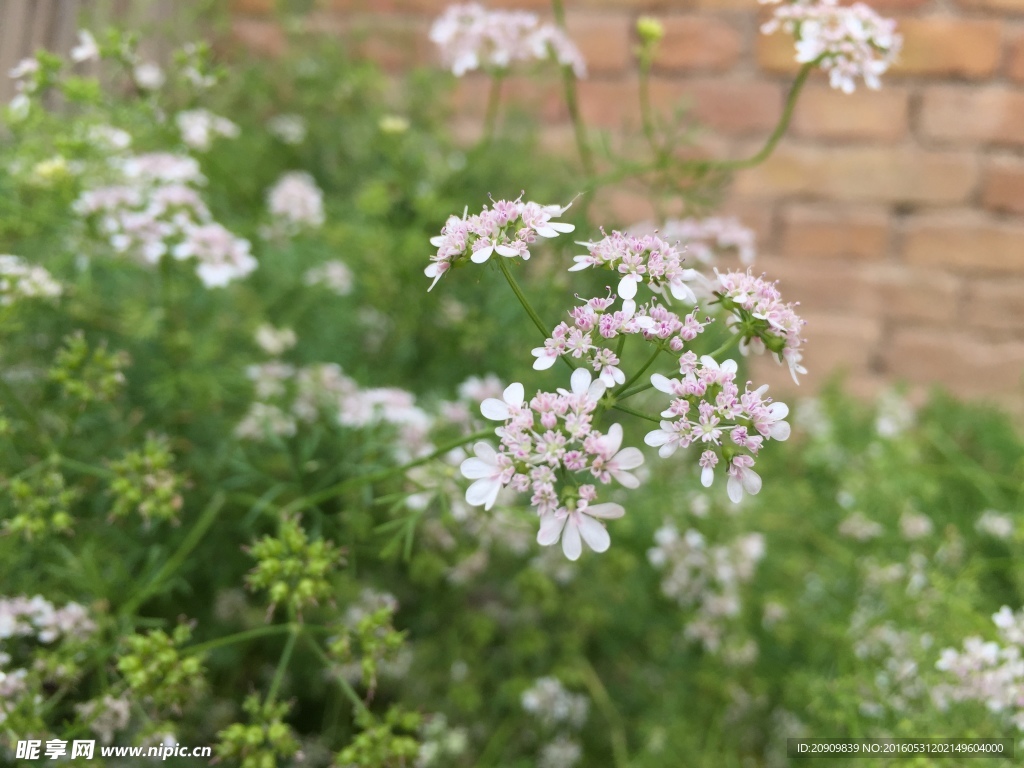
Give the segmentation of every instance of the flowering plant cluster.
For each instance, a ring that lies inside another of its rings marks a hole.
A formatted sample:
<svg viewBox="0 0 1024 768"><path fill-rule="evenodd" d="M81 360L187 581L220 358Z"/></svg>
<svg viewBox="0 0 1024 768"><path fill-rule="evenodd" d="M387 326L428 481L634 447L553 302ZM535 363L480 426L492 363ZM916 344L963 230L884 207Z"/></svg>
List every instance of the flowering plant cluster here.
<svg viewBox="0 0 1024 768"><path fill-rule="evenodd" d="M440 48L443 61L457 77L479 68L502 71L517 63L552 58L560 64L573 70L577 77L586 77L586 64L577 47L559 26L541 22L535 14L522 11L488 10L476 2L460 5L452 5L433 23L429 38Z"/></svg>
<svg viewBox="0 0 1024 768"><path fill-rule="evenodd" d="M881 88L880 76L885 73L896 59L902 46L902 37L896 31L896 21L882 17L862 1L844 7L836 0L760 0L773 6L773 17L761 27L763 33L770 34L780 29L795 36L798 62L819 64L828 73L831 86L846 93L855 92L857 79L862 79L869 89Z"/></svg>
<svg viewBox="0 0 1024 768"><path fill-rule="evenodd" d="M736 382L737 362L698 355L690 346L712 320L699 321L695 287L728 313L727 323L741 351L770 349L788 362L794 377L800 371L801 320L790 304L783 303L775 286L748 273L716 272L713 282L686 265L681 251L655 235L634 236L614 232L599 241L582 243L589 251L574 258L573 272L591 268L609 270L617 276L616 294L589 299L569 312L574 324L562 322L548 335L502 259L498 264L527 312L547 337L543 346L533 350L535 370L549 370L560 357L572 367L577 359L586 365L573 371L570 390L540 391L527 402L523 385L517 382L505 389L502 399L490 398L480 406L484 417L500 422L498 451L482 440L474 446L475 456L462 463L462 475L474 481L465 495L468 504L491 509L503 487L531 494L530 501L540 519L539 544L561 543L570 560L580 557L583 541L597 553L607 550L611 541L602 520L622 517L625 508L614 502L598 502L597 484L582 481L591 478L604 485L614 480L626 488L637 488L641 481L631 472L644 462L638 448L622 448L623 430L619 423L599 431L599 418L620 399L652 387L671 396L657 428L645 438L665 459L681 447L700 446L701 483L710 487L719 461L725 462L729 498L738 503L744 492L755 494L761 489L761 478L752 468L764 441L789 438L788 407L766 397L767 386L740 389ZM441 234L430 242L439 249L425 273L436 282L454 263L485 263L493 255L526 260L536 235L551 237L574 227L549 221L549 215L566 209L518 200L496 202L477 216L450 217ZM620 357L628 335L655 347L646 365L627 380ZM664 351L674 359L679 379L651 373L650 384L629 390ZM672 299L694 307L684 318L667 308ZM655 297L638 307L636 299L640 285L645 285ZM620 297L621 309L610 311Z"/></svg>

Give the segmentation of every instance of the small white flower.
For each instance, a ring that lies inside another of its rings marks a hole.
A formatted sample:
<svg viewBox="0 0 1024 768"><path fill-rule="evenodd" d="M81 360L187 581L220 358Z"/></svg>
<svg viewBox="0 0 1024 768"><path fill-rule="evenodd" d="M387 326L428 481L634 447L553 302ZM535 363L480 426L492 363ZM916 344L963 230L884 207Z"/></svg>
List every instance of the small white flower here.
<svg viewBox="0 0 1024 768"><path fill-rule="evenodd" d="M71 50L70 55L71 60L76 63L80 63L93 60L98 60L100 57L100 50L94 37L88 30L80 30L78 33L79 44Z"/></svg>
<svg viewBox="0 0 1024 768"><path fill-rule="evenodd" d="M525 398L525 391L522 383L512 383L503 391L503 401L495 398L488 398L481 403L481 413L487 419L495 421L506 421L522 409Z"/></svg>
<svg viewBox="0 0 1024 768"><path fill-rule="evenodd" d="M582 542L586 542L593 551L600 553L606 551L610 545L610 537L605 527L598 519L616 519L624 516L624 508L620 505L612 502L586 506L570 511L564 507L559 508L556 512L542 515L540 528L537 538L538 543L544 546L554 545L561 538L563 551L567 559L576 561L582 553Z"/></svg>
<svg viewBox="0 0 1024 768"><path fill-rule="evenodd" d="M474 481L466 491L466 501L472 506L482 506L489 511L494 504L501 489L511 478L514 469L507 457L499 453L487 443L481 441L474 444L475 457L468 458L462 462L460 469L463 476Z"/></svg>

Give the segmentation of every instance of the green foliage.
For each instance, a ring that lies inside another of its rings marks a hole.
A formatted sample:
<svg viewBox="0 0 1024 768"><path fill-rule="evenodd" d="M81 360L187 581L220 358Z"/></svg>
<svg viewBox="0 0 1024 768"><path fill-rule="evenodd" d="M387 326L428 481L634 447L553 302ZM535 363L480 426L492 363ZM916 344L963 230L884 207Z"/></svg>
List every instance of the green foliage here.
<svg viewBox="0 0 1024 768"><path fill-rule="evenodd" d="M974 702L937 706L931 694L949 680L935 666L939 653L972 635L993 638L992 613L1023 604L1024 440L1007 414L936 395L916 413L898 394L870 406L833 391L799 408L792 440L764 455L762 493L733 507L720 485L702 491L693 461L649 461L650 476L616 527L611 551L573 563L536 544L536 514L500 503L487 514L467 507L457 470L479 403L455 399L458 382L487 373L521 381L537 337L494 263L450 275L429 295L423 274L433 237L448 216L493 196L566 203L585 185L572 161L543 153L529 127L469 148L447 134L446 78L415 72L399 85L331 40L296 30L291 55L272 61L216 60L205 45L183 49L158 92L137 87L132 72L139 60L133 35L103 34L104 78L75 75L58 56L40 55L27 114L11 116L0 183L0 248L47 269L65 290L0 303L0 599L21 594L84 607L97 625L87 638L43 642L46 627L24 624L0 636L0 683L17 692L0 701L3 737L96 732L81 705L123 696L130 714L115 743L144 744L170 731L183 744L213 744L224 763L254 768L288 765L300 751L318 766L527 766L579 749L579 766L782 766L789 736L1011 735L1009 721ZM83 191L114 182L125 154L93 140L103 125L130 133L133 153L174 152L195 158L206 181L198 187L213 219L250 242L259 266L247 279L208 289L187 260L164 254L153 263L116 251L100 218L74 214ZM566 269L576 248L564 237L542 246L516 276L546 322L555 323L573 296L602 294L606 277L583 272L570 289ZM264 198L283 172L309 172L324 195L325 226L276 230ZM230 117L241 130L201 151L185 147L172 116L197 107ZM587 702L583 720L527 712L523 697L548 677ZM677 573L650 551L673 532L702 543L688 577L700 588L681 600ZM693 184L692 211L715 196L709 169L659 179L674 190ZM294 330L296 346L267 352L253 336L262 325ZM351 291L306 276L339 259L351 271ZM582 238L616 222L589 222L584 197L568 212ZM294 143L267 125L283 115L298 118L307 135ZM1003 538L977 522L987 509L1009 517L1013 533ZM772 344L765 320L750 315L743 330ZM661 29L647 21L638 30L651 58ZM763 560L741 545L752 532L764 536ZM638 367L649 351L626 347L622 356ZM529 370L525 391L552 377ZM463 410L467 423L434 417ZM240 430L255 411L258 430Z"/></svg>

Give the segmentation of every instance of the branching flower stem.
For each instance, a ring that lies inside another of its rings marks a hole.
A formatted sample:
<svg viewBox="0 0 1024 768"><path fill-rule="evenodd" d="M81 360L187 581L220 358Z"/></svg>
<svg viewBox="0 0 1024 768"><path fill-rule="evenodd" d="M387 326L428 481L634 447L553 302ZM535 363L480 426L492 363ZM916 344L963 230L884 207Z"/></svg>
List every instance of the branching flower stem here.
<svg viewBox="0 0 1024 768"><path fill-rule="evenodd" d="M566 104L573 126L576 145L584 171L588 177L593 177L595 172L592 152L588 141L585 124L580 113L576 83L576 77L571 65L562 65L562 74ZM557 25L566 31L566 22L564 6L562 0L552 0L552 11Z"/></svg>
<svg viewBox="0 0 1024 768"><path fill-rule="evenodd" d="M680 170L689 169L729 171L746 168L758 165L769 157L787 130L800 94L810 74L818 66L819 60L803 64L789 90L779 122L762 147L757 153L745 158L716 160L700 159L673 160L667 157L660 157L654 162L626 164L611 172L593 179L588 187L591 191L610 184L658 170Z"/></svg>

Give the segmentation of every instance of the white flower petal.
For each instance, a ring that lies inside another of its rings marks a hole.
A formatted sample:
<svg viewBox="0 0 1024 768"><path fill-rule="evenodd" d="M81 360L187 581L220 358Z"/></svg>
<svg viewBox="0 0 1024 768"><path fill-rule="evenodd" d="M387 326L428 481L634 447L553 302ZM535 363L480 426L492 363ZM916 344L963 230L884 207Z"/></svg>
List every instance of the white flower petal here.
<svg viewBox="0 0 1024 768"><path fill-rule="evenodd" d="M579 530L582 537L589 547L595 552L601 553L606 551L610 546L610 537L605 527L595 519L584 514L581 515Z"/></svg>
<svg viewBox="0 0 1024 768"><path fill-rule="evenodd" d="M481 412L484 417L490 420L499 421L507 421L510 417L510 410L506 403L495 398L488 398L481 403Z"/></svg>
<svg viewBox="0 0 1024 768"><path fill-rule="evenodd" d="M634 447L627 447L616 454L615 459L615 463L620 469L627 470L635 469L644 463L644 457L641 451Z"/></svg>
<svg viewBox="0 0 1024 768"><path fill-rule="evenodd" d="M569 560L574 561L578 560L582 552L582 546L580 532L574 521L569 520L565 526L562 535L562 545L564 554Z"/></svg>
<svg viewBox="0 0 1024 768"><path fill-rule="evenodd" d="M542 516L540 528L537 535L537 543L543 546L547 546L555 544L561 536L567 518L558 516L550 513Z"/></svg>

